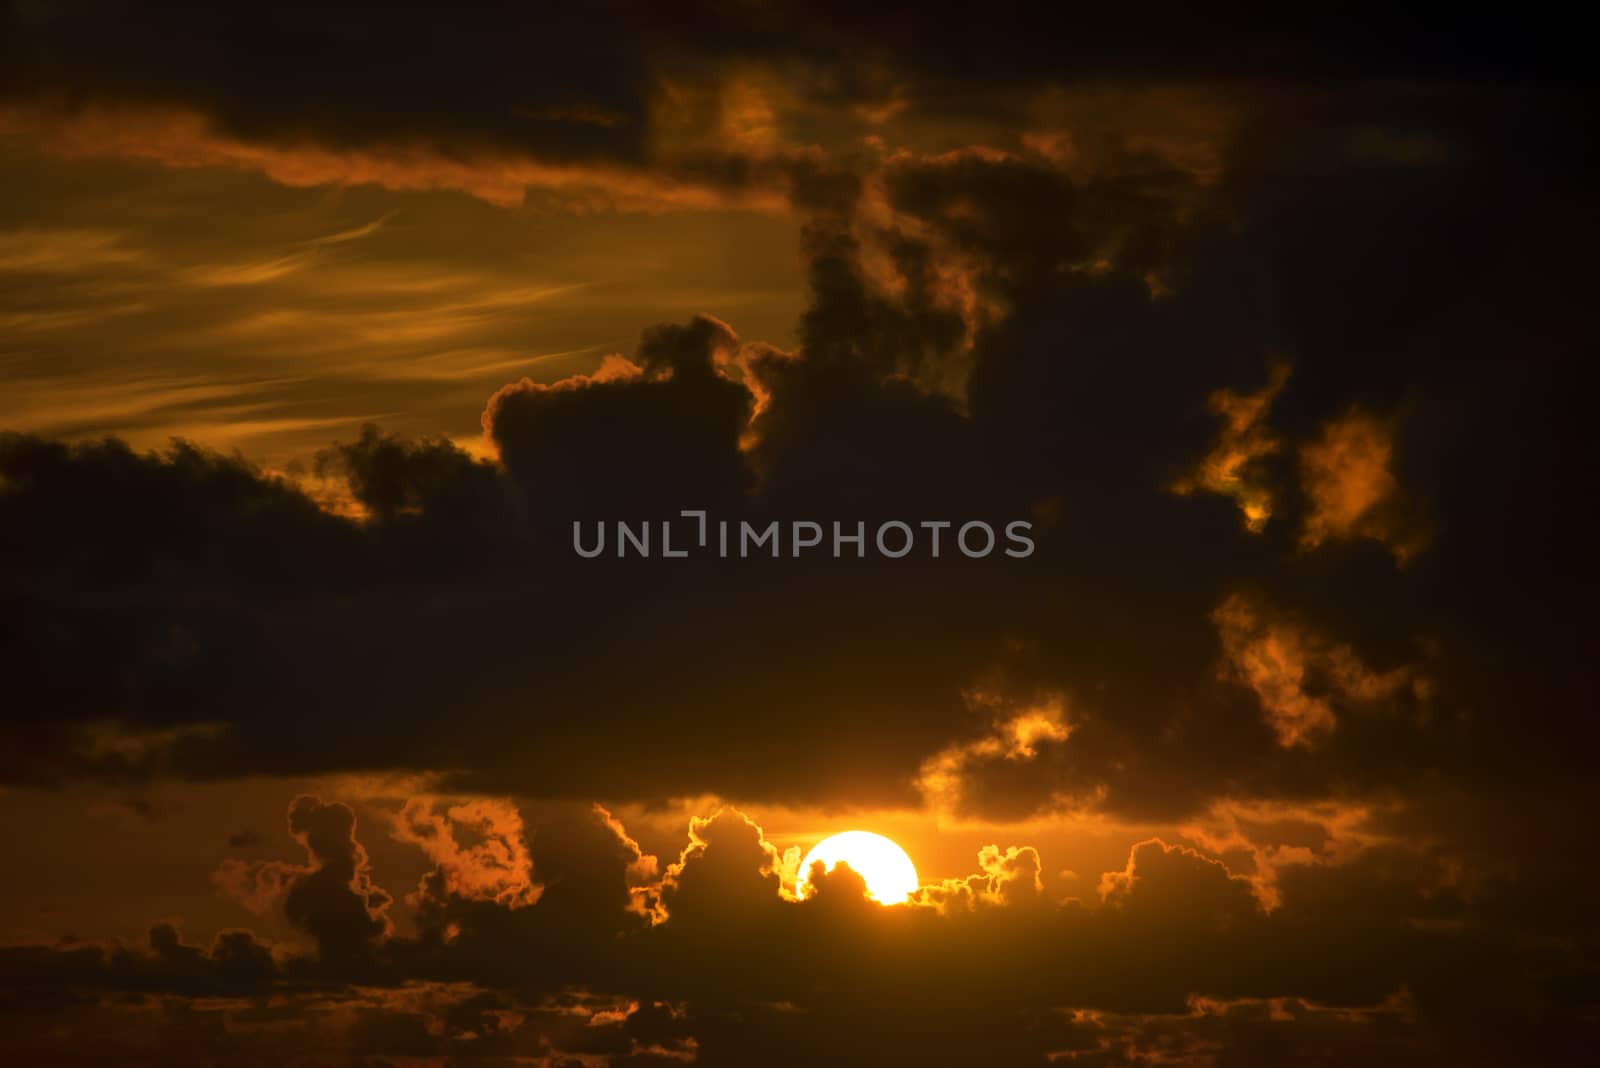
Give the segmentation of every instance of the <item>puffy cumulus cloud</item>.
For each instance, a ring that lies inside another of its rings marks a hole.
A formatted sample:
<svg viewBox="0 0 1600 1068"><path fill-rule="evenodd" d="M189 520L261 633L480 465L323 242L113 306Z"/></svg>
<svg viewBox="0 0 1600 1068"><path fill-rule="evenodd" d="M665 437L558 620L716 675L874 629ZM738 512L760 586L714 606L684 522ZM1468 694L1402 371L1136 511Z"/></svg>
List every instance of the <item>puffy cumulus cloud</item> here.
<svg viewBox="0 0 1600 1068"><path fill-rule="evenodd" d="M395 817L391 833L400 841L418 846L437 867L423 882L421 893L438 893L470 899L487 899L514 908L534 903L542 889L532 882L532 861L525 841L522 817L510 802L481 799L453 803L412 797Z"/></svg>
<svg viewBox="0 0 1600 1068"><path fill-rule="evenodd" d="M1002 851L996 844L981 848L978 857L980 872L964 879L946 880L919 888L918 901L944 911L969 910L987 905L1019 906L1042 900L1043 888L1039 853L1035 848L1011 846Z"/></svg>
<svg viewBox="0 0 1600 1068"><path fill-rule="evenodd" d="M1225 865L1188 848L1152 839L1134 845L1125 870L1105 873L1098 886L1098 893L1107 906L1123 916L1171 926L1187 934L1197 931L1217 930L1222 931L1242 927L1263 912L1248 880L1232 874Z"/></svg>
<svg viewBox="0 0 1600 1068"><path fill-rule="evenodd" d="M513 905L481 894L462 893L441 865L429 870L408 902L413 907L419 934L414 941L391 939L388 952L402 972L440 979L477 981L554 993L575 987L614 991L626 969L626 939L649 927L654 898L651 888L658 878L655 858L644 853L614 818L599 806L567 806L534 829L528 849L538 893L535 901Z"/></svg>
<svg viewBox="0 0 1600 1068"><path fill-rule="evenodd" d="M373 881L367 850L356 838L356 817L350 806L302 795L288 807L288 829L306 850L307 862L299 866L277 861L244 862L230 857L213 874L214 885L259 913L279 906L290 922L313 938L321 961L335 968L357 967L371 960L376 949L393 930L389 912L393 898Z"/></svg>
<svg viewBox="0 0 1600 1068"><path fill-rule="evenodd" d="M785 860L765 838L761 828L747 816L733 809L724 809L707 818L693 817L689 829L689 842L677 860L664 871L658 892L662 919L673 918L682 926L715 926L738 923L741 916L762 909L792 893L793 886L784 887Z"/></svg>
<svg viewBox="0 0 1600 1068"><path fill-rule="evenodd" d="M505 387L491 397L482 417L484 430L509 474L524 488L538 515L552 514L562 519L554 533L564 538L569 520L616 521L615 502L624 500L644 518L672 516L684 507L727 508L739 500L751 480L738 444L752 404L749 391L721 373L740 343L731 329L719 320L703 315L684 325L663 325L645 332L633 362L618 358L603 364L596 374L546 385L527 380Z"/></svg>
<svg viewBox="0 0 1600 1068"><path fill-rule="evenodd" d="M186 760L286 769L324 760L376 768L408 764L444 707L476 706L436 748L439 763L481 780L481 731L496 718L508 732L493 749L524 758L557 715L576 727L566 757L546 748L551 784L568 777L581 795L595 756L638 743L631 761L644 781L664 772L679 779L675 791L702 788L715 768L731 769L716 752L731 719L756 700L788 706L774 721L794 728L762 740L771 759L789 752L830 675L812 673L775 692L758 664L794 663L789 654L820 621L852 603L859 609L830 652L905 679L935 707L942 682L956 682L956 664L928 676L911 633L887 646L864 640L900 614L903 597L885 600L844 573L805 589L789 614L764 613L767 590L706 583L704 566L634 575L603 564L585 574L549 566L570 557L570 523L585 507L613 514L609 493L623 491L629 517L652 501L708 506L741 496L752 480L739 446L750 394L723 372L733 335L708 319L649 333L626 378L600 376L550 391L507 391L490 410L503 458L497 467L472 459L442 441L406 442L374 432L324 455L324 468L347 478L366 523L327 514L292 489L242 463L186 446L164 456L140 455L114 444L70 448L23 437L7 438L5 503L14 561L31 556L26 584L13 590L17 612L53 612L60 625L6 655L40 670L32 682L18 681L33 706L80 711L22 731L34 760L18 764L18 778L70 759L106 774L149 775ZM701 713L655 717L656 743L574 710L580 705L631 721L643 711L626 672L607 672L618 693L600 700L581 673L519 670L514 649L573 663L598 654L614 636L618 617L604 596L558 594L556 586L592 579L635 604L631 625L655 637L634 647L652 677ZM113 514L134 514L170 493L191 502L124 540L104 579L123 588L129 602L121 617L96 608L66 579L73 543ZM860 718L862 749L815 789L832 790L847 782L897 792L905 786L866 774L896 743ZM173 745L84 749L78 740L110 705L137 721L115 726L119 737L172 738ZM45 666L94 650L127 669L65 687L46 682ZM234 716L219 731L198 699L203 678L257 681L233 700ZM694 665L708 632L718 632L743 669L709 674ZM231 560L250 572L234 599L207 597L208 569ZM275 552L247 543L251 533L230 517L247 514L294 531ZM359 699L391 710L381 730L331 712ZM851 699L859 705L911 707L917 698L878 684ZM772 788L772 779L754 762L736 770L742 792ZM185 577L164 564L180 546L204 547ZM906 595L942 602L946 591L915 584L910 574L893 577ZM310 749L290 743L285 714L322 739ZM573 605L566 617L524 610L547 597ZM587 473L566 469L587 441L597 450ZM478 703L511 701L518 694L536 698L514 715ZM800 565L773 561L770 571L783 585ZM956 597L981 593L975 568ZM681 762L655 761L661 744L680 752ZM414 583L451 582L418 599ZM911 777L916 755L892 755ZM138 635L117 652L110 648L117 635ZM937 622L929 612L917 630L932 634ZM191 688L180 700L179 674Z"/></svg>
<svg viewBox="0 0 1600 1068"><path fill-rule="evenodd" d="M299 797L289 808L289 830L305 847L313 867L287 887L283 904L286 916L313 936L323 961L352 962L364 960L392 929L387 910L393 898L373 883L367 853L355 836L355 815L349 807L337 802L325 803L314 797Z"/></svg>

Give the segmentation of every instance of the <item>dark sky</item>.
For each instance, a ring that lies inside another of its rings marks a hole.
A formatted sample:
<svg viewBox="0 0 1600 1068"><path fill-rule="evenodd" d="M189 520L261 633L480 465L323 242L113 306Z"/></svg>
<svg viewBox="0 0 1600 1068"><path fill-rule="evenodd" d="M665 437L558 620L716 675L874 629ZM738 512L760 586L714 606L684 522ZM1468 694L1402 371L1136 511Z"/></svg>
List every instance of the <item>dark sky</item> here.
<svg viewBox="0 0 1600 1068"><path fill-rule="evenodd" d="M0 1052L20 1063L445 1065L846 1064L1585 1064L1600 1010L1591 856L1594 632L1588 533L1591 207L1578 47L1554 27L1503 23L1070 17L1058 9L716 4L362 10L14 3L0 13L0 829ZM783 533L781 556L580 559L571 530L677 518L685 508ZM913 857L922 888L888 908L846 867L796 899L799 857L849 827L888 835ZM957 528L1027 522L1032 554L960 554ZM901 521L918 539L903 559L876 549L872 532ZM867 531L863 555L829 553L833 525ZM818 523L824 547L791 553L794 522ZM936 556L922 522L951 522Z"/></svg>

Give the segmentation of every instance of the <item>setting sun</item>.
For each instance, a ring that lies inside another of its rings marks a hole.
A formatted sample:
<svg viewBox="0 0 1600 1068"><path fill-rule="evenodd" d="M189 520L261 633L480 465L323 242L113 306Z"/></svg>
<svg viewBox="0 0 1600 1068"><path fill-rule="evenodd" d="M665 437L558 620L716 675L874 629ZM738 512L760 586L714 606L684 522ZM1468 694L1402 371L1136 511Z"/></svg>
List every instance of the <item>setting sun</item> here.
<svg viewBox="0 0 1600 1068"><path fill-rule="evenodd" d="M866 831L847 831L832 836L815 845L806 855L798 870L796 892L802 900L811 893L810 873L814 864L821 862L827 872L842 862L863 877L869 897L883 904L900 904L920 886L916 871L910 858L900 846L886 837Z"/></svg>

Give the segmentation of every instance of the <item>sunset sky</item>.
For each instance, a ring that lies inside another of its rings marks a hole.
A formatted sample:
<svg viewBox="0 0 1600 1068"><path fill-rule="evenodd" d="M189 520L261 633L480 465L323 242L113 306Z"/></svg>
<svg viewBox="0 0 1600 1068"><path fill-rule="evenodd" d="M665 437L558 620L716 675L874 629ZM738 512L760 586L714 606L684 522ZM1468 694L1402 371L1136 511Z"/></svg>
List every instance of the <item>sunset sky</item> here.
<svg viewBox="0 0 1600 1068"><path fill-rule="evenodd" d="M1576 44L1531 26L1070 18L1058 7L600 3L457 10L33 3L0 7L0 882L0 1060L21 1065L1186 1065L1579 1065L1600 1039L1600 924L1596 920L1592 561L1592 184ZM687 519L782 529L780 553L579 556L572 531ZM802 856L847 829L887 837L915 864L917 890L886 905L880 854L802 872ZM955 530L1027 523L1030 554L956 552ZM917 535L903 558L873 544L886 522ZM834 527L866 531L863 552L830 553ZM827 532L820 549L790 551L797 521ZM951 523L935 555L922 523Z"/></svg>

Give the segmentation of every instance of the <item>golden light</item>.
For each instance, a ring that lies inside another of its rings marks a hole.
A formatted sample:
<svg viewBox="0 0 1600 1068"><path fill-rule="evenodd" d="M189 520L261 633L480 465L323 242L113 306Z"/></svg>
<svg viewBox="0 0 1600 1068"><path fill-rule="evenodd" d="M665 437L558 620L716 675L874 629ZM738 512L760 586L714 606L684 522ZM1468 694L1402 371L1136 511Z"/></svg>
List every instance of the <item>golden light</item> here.
<svg viewBox="0 0 1600 1068"><path fill-rule="evenodd" d="M813 865L820 862L829 873L841 862L863 878L869 897L883 905L899 904L919 888L919 880L912 861L902 848L886 837L870 832L852 830L833 835L814 846L804 857L797 875L796 895L803 899L812 892L810 876Z"/></svg>

